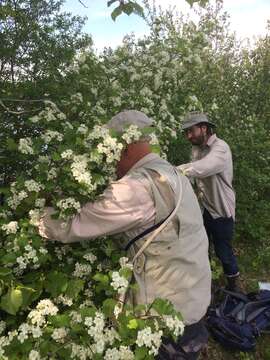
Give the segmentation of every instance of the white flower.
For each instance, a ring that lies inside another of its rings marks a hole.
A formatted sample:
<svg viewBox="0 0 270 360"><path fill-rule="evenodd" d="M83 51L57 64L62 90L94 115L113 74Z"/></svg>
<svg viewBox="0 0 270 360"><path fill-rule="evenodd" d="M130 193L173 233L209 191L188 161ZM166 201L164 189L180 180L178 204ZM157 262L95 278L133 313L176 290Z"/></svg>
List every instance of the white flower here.
<svg viewBox="0 0 270 360"><path fill-rule="evenodd" d="M78 92L78 93L71 95L71 101L77 103L77 102L79 103L83 102L83 98L81 93Z"/></svg>
<svg viewBox="0 0 270 360"><path fill-rule="evenodd" d="M39 302L35 310L34 308L28 315L28 319L29 318L32 324L37 324L35 325L40 326L44 325L46 321L45 316L50 315L56 315L58 311L58 308L54 305L50 299L44 299Z"/></svg>
<svg viewBox="0 0 270 360"><path fill-rule="evenodd" d="M170 315L164 315L163 317L165 321L166 326L171 330L176 337L183 334L184 330L184 325L183 321L179 320L175 315L174 317Z"/></svg>
<svg viewBox="0 0 270 360"><path fill-rule="evenodd" d="M73 155L73 151L70 149L69 149L65 150L65 151L61 153L61 157L64 159L72 159Z"/></svg>
<svg viewBox="0 0 270 360"><path fill-rule="evenodd" d="M158 350L160 346L162 341L161 340L163 334L162 330L152 333L151 329L150 327L146 327L145 329L138 331L136 342L136 344L140 347L145 346L150 349L149 351L149 355L154 354L152 355L156 355L158 354Z"/></svg>
<svg viewBox="0 0 270 360"><path fill-rule="evenodd" d="M81 208L81 207L80 203L73 198L69 197L70 198L63 199L57 202L57 207L58 207L62 210L73 209L77 210L79 212Z"/></svg>
<svg viewBox="0 0 270 360"><path fill-rule="evenodd" d="M128 144L132 143L133 142L138 141L142 135L143 134L139 131L137 126L135 125L131 125L127 128L126 132L122 135L122 139Z"/></svg>
<svg viewBox="0 0 270 360"><path fill-rule="evenodd" d="M92 253L88 253L84 255L83 258L90 262L92 265L97 259L97 257Z"/></svg>
<svg viewBox="0 0 270 360"><path fill-rule="evenodd" d="M55 179L57 176L57 169L53 167L48 171L47 179L50 180Z"/></svg>
<svg viewBox="0 0 270 360"><path fill-rule="evenodd" d="M46 200L47 199L42 198L38 198L37 200L36 198L35 205L35 206L39 208L43 208L45 206Z"/></svg>
<svg viewBox="0 0 270 360"><path fill-rule="evenodd" d="M126 257L121 257L119 260L119 261L121 268L129 268L129 269L133 270L133 264L128 261L130 260Z"/></svg>
<svg viewBox="0 0 270 360"><path fill-rule="evenodd" d="M124 293L127 288L129 284L128 280L119 274L119 272L113 272L112 275L112 279L111 286L120 294Z"/></svg>
<svg viewBox="0 0 270 360"><path fill-rule="evenodd" d="M71 171L74 178L80 183L87 185L90 190L94 189L94 185L92 183L92 177L90 173L87 168L89 159L88 155L78 155L73 157L73 162L71 165Z"/></svg>
<svg viewBox="0 0 270 360"><path fill-rule="evenodd" d="M0 335L3 333L6 327L6 325L5 321L1 320L0 321Z"/></svg>
<svg viewBox="0 0 270 360"><path fill-rule="evenodd" d="M41 359L40 354L39 352L35 350L31 350L29 354L29 360L39 360Z"/></svg>
<svg viewBox="0 0 270 360"><path fill-rule="evenodd" d="M15 234L17 232L18 228L19 228L18 223L17 221L12 221L7 224L2 225L2 231L3 229L6 233L7 234Z"/></svg>
<svg viewBox="0 0 270 360"><path fill-rule="evenodd" d="M63 135L60 133L56 131L48 130L46 130L44 134L41 135L42 140L47 144L49 144L52 140L56 140L60 142L63 140Z"/></svg>
<svg viewBox="0 0 270 360"><path fill-rule="evenodd" d="M75 269L73 273L73 276L80 278L91 275L92 269L91 265L87 264L81 264L77 262L75 265Z"/></svg>
<svg viewBox="0 0 270 360"><path fill-rule="evenodd" d="M25 181L24 185L29 192L38 192L45 187L41 184L40 184L34 180L28 180L26 181Z"/></svg>
<svg viewBox="0 0 270 360"><path fill-rule="evenodd" d="M80 124L80 125L77 130L77 133L85 135L88 131L88 127L84 124Z"/></svg>
<svg viewBox="0 0 270 360"><path fill-rule="evenodd" d="M30 220L30 224L34 226L39 226L39 225L41 214L40 210L36 209L34 210L30 210L29 212Z"/></svg>
<svg viewBox="0 0 270 360"><path fill-rule="evenodd" d="M34 151L32 147L33 145L31 138L23 138L19 140L19 144L18 149L21 153L26 154L34 154Z"/></svg>
<svg viewBox="0 0 270 360"><path fill-rule="evenodd" d="M64 343L65 339L66 335L67 337L68 332L66 328L64 327L60 327L62 328L58 328L54 329L54 330L51 336L56 342L60 343Z"/></svg>

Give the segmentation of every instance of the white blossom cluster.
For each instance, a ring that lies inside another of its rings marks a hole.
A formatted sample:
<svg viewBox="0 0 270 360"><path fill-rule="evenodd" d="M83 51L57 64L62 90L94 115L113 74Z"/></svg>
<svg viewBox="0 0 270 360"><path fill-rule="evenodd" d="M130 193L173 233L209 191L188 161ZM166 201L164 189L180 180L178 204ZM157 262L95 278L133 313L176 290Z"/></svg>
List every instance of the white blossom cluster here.
<svg viewBox="0 0 270 360"><path fill-rule="evenodd" d="M91 345L91 348L94 353L102 354L104 352L106 344L112 345L114 343L115 339L119 339L119 336L117 332L113 328L109 329L110 328L105 328L105 319L103 313L97 311L94 318L90 317L86 317L84 321L84 323L87 329L87 333L92 337L94 341L93 345Z"/></svg>
<svg viewBox="0 0 270 360"><path fill-rule="evenodd" d="M56 304L62 304L68 306L72 306L73 302L73 300L67 296L62 294L61 294L54 300Z"/></svg>
<svg viewBox="0 0 270 360"><path fill-rule="evenodd" d="M133 264L128 261L130 260L126 257L121 257L119 260L119 261L121 268L129 268L129 269L133 270Z"/></svg>
<svg viewBox="0 0 270 360"><path fill-rule="evenodd" d="M73 158L73 151L70 149L68 149L64 151L61 153L61 158L69 160Z"/></svg>
<svg viewBox="0 0 270 360"><path fill-rule="evenodd" d="M51 336L56 342L60 343L64 343L65 341L65 339L68 334L68 330L64 327L59 327L61 328L55 328Z"/></svg>
<svg viewBox="0 0 270 360"><path fill-rule="evenodd" d="M58 201L56 205L57 205L58 208L62 210L60 211L64 211L68 209L74 209L78 212L80 212L81 208L81 207L80 203L73 198L71 197L64 199Z"/></svg>
<svg viewBox="0 0 270 360"><path fill-rule="evenodd" d="M41 135L42 140L47 144L49 144L52 140L56 140L60 142L62 142L63 138L63 135L56 131L48 130L47 129L45 133Z"/></svg>
<svg viewBox="0 0 270 360"><path fill-rule="evenodd" d="M24 253L16 258L16 264L19 266L16 268L14 268L14 273L18 275L20 275L28 268L26 267L30 267L33 269L38 269L40 266L39 259L38 255L45 255L49 252L48 251L47 249L41 246L38 250L35 249L29 244L24 247ZM14 250L16 250L16 246L15 245Z"/></svg>
<svg viewBox="0 0 270 360"><path fill-rule="evenodd" d="M58 309L53 303L50 299L42 299L38 304L35 309L31 310L29 314L28 313L28 318L32 324L39 326L43 326L46 322L46 316L51 315L56 315L58 311Z"/></svg>
<svg viewBox="0 0 270 360"><path fill-rule="evenodd" d="M36 227L39 226L39 222L41 217L42 212L40 211L42 210L36 209L32 210L30 210L29 213L29 220L31 221L29 221L31 225L36 226Z"/></svg>
<svg viewBox="0 0 270 360"><path fill-rule="evenodd" d="M117 143L117 139L110 136L108 136L103 139L103 142L98 144L97 149L98 153L103 154L105 154L107 163L112 163L115 161L120 159L121 153L124 145L118 142Z"/></svg>
<svg viewBox="0 0 270 360"><path fill-rule="evenodd" d="M28 196L27 192L23 190L18 192L13 188L11 186L12 196L13 197L9 197L7 200L8 205L11 209L15 210L20 203L26 198L28 197Z"/></svg>
<svg viewBox="0 0 270 360"><path fill-rule="evenodd" d="M82 184L87 185L87 186L89 190L93 190L95 187L93 183L92 185L92 177L88 169L88 161L90 160L88 155L84 154L85 155L78 155L74 156L73 161L71 165L71 171L73 176L78 183Z"/></svg>
<svg viewBox="0 0 270 360"><path fill-rule="evenodd" d="M25 154L29 154L30 155L34 154L33 145L32 139L30 138L22 138L19 140L19 144L18 149L21 153Z"/></svg>
<svg viewBox="0 0 270 360"><path fill-rule="evenodd" d="M122 139L128 144L138 141L141 137L142 136L142 132L140 131L139 130L138 126L134 125L130 125L122 136Z"/></svg>
<svg viewBox="0 0 270 360"><path fill-rule="evenodd" d="M83 102L83 98L82 94L78 92L78 93L71 95L70 100L71 98L71 101L76 103L79 102L77 103L81 103Z"/></svg>
<svg viewBox="0 0 270 360"><path fill-rule="evenodd" d="M125 277L121 276L119 272L118 271L114 271L113 273L112 271L112 277L111 286L115 289L113 290L118 290L116 291L120 294L126 293L125 292L129 284L128 280Z"/></svg>
<svg viewBox="0 0 270 360"><path fill-rule="evenodd" d="M92 271L92 266L89 264L82 264L77 262L75 265L75 269L73 273L74 278L75 277L82 278L86 277L90 275Z"/></svg>
<svg viewBox="0 0 270 360"><path fill-rule="evenodd" d="M133 353L128 346L120 346L119 349L115 348L107 349L105 354L104 356L104 360L133 360L135 357Z"/></svg>
<svg viewBox="0 0 270 360"><path fill-rule="evenodd" d="M29 335L33 337L34 338L40 338L42 335L42 331L40 327L27 324L28 323L23 323L19 326L18 331L17 339L18 339L20 343L22 343L29 338Z"/></svg>
<svg viewBox="0 0 270 360"><path fill-rule="evenodd" d="M85 124L80 124L80 125L77 130L77 133L82 134L84 135L88 133L89 129L88 128Z"/></svg>
<svg viewBox="0 0 270 360"><path fill-rule="evenodd" d="M18 222L16 221L12 221L7 224L3 224L1 228L5 231L7 235L10 234L14 234L18 231L19 227Z"/></svg>
<svg viewBox="0 0 270 360"><path fill-rule="evenodd" d="M92 253L90 252L83 255L83 257L84 259L90 262L90 264L93 264L97 259L97 257Z"/></svg>
<svg viewBox="0 0 270 360"><path fill-rule="evenodd" d="M87 360L92 358L93 352L91 348L80 345L78 345L74 343L72 343L71 348L71 359Z"/></svg>
<svg viewBox="0 0 270 360"><path fill-rule="evenodd" d="M183 334L185 325L184 324L178 317L169 315L164 315L163 317L166 325L173 333L176 337Z"/></svg>
<svg viewBox="0 0 270 360"><path fill-rule="evenodd" d="M56 179L58 174L58 172L56 168L53 167L52 166L48 172L47 177L48 180Z"/></svg>
<svg viewBox="0 0 270 360"><path fill-rule="evenodd" d="M29 354L29 355L28 359L31 360L41 360L41 357L39 352L35 350L31 350Z"/></svg>
<svg viewBox="0 0 270 360"><path fill-rule="evenodd" d="M136 344L140 347L145 346L150 349L149 350L149 355L154 354L152 355L157 355L160 345L161 345L163 332L160 330L157 332L152 332L151 327L147 327L142 330L138 331L136 342Z"/></svg>
<svg viewBox="0 0 270 360"><path fill-rule="evenodd" d="M44 185L41 184L32 179L30 180L26 180L24 184L24 185L29 192L37 192L37 193L42 189L44 189Z"/></svg>
<svg viewBox="0 0 270 360"><path fill-rule="evenodd" d="M113 163L115 160L119 160L120 158L123 147L123 143L116 141L118 140L110 135L110 130L104 126L96 125L93 129L88 135L85 141L85 145L88 146L92 143L93 140L99 140L99 144L97 146L97 152L91 152L91 161L96 161L94 162L100 163L104 160L102 155L106 155L106 162L109 164ZM104 139L101 142L100 139Z"/></svg>

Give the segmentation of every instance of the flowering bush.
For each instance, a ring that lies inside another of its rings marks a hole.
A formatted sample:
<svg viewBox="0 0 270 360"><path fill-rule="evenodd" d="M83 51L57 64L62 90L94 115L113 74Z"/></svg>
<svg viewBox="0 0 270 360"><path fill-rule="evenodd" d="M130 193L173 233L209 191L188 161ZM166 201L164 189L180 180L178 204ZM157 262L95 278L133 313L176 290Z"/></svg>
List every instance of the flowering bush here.
<svg viewBox="0 0 270 360"><path fill-rule="evenodd" d="M118 302L118 297L128 289L132 266L110 239L104 239L72 245L64 245L46 241L39 236L37 226L45 204L50 202L57 211L56 216L65 220L80 210L84 203L97 197L114 177L116 163L125 144L138 140L142 136L150 136L153 146L157 147L157 138L146 128L143 133L137 128L131 125L120 137L101 124L92 120L92 128L77 121L69 122L66 115L53 103L47 102L44 111L28 120L40 127L39 133L34 137L21 138L17 145L18 156L22 156L29 165L16 179L11 185L1 217L0 224L1 233L0 264L1 326L0 359L108 359L152 359L157 353L163 335L176 337L184 331L181 317L167 301L158 299L150 305L133 307ZM77 93L71 100L82 101L81 96Z"/></svg>

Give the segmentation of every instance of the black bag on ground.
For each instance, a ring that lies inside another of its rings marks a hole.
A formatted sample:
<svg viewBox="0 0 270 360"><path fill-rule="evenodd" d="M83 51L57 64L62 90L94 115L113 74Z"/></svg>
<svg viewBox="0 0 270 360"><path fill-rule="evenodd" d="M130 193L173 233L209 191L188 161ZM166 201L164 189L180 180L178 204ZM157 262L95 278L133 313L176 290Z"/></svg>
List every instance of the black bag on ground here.
<svg viewBox="0 0 270 360"><path fill-rule="evenodd" d="M256 345L256 338L262 333L270 333L270 291L266 290L262 290L257 293L247 293L249 294L237 293L221 289L219 290L222 299L215 305L210 305L207 315L207 325L210 332L214 339L220 343L225 347L231 349L245 351L249 351L254 349Z"/></svg>

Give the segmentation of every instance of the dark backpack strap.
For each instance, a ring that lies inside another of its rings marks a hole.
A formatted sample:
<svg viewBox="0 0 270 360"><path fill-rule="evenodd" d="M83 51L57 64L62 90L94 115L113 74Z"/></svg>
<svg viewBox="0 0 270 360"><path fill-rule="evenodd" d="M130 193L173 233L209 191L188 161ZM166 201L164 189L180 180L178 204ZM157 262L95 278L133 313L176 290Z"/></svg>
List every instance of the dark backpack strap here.
<svg viewBox="0 0 270 360"><path fill-rule="evenodd" d="M152 232L156 229L169 218L173 211L166 217L166 218L162 220L158 223L145 230L141 233L132 239L128 242L124 249L125 251L129 250L130 247L138 240Z"/></svg>

